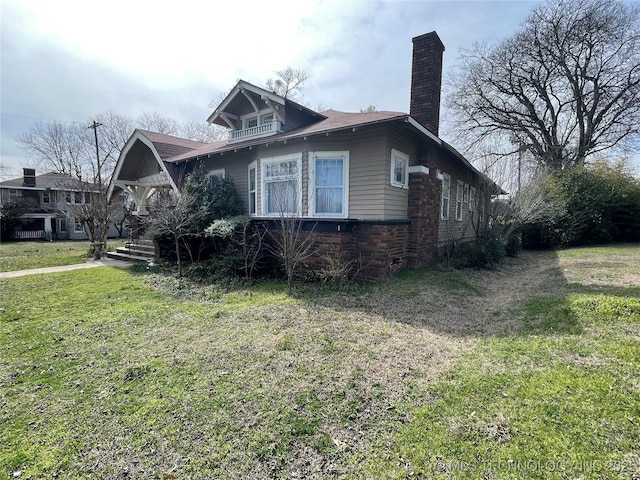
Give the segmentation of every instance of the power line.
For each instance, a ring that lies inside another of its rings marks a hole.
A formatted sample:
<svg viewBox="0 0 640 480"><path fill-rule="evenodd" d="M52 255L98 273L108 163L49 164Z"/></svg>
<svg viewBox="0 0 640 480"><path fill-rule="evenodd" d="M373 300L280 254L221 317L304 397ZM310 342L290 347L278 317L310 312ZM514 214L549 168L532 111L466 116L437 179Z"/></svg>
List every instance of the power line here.
<svg viewBox="0 0 640 480"><path fill-rule="evenodd" d="M22 115L9 114L5 113L1 113L0 115L4 117L9 117L18 118L48 122L55 122L69 124L84 124L84 122L74 121L63 120L47 119L38 117L34 117Z"/></svg>

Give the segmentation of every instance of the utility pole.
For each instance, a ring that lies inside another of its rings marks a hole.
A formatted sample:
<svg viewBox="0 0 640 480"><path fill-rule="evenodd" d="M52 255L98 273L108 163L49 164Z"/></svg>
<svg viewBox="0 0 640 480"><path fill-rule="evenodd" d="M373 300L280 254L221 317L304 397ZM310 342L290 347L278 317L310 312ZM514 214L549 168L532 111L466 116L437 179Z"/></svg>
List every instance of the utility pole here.
<svg viewBox="0 0 640 480"><path fill-rule="evenodd" d="M94 129L95 145L96 153L97 169L97 173L98 185L102 191L101 168L99 154L98 137L97 132L97 128L103 125L94 120L92 124L87 128Z"/></svg>
<svg viewBox="0 0 640 480"><path fill-rule="evenodd" d="M98 127L103 125L94 120L88 128L94 129L97 169L97 176L99 191L99 195L100 209L103 216L102 222L106 224L106 216L107 212L106 197L103 187L101 173L101 168L99 152L98 137L97 131ZM106 229L103 236L99 242L94 240L94 259L98 261L101 257L101 249L104 244L106 247ZM96 220L94 217L94 229L96 224ZM104 229L105 228L100 228L100 234Z"/></svg>

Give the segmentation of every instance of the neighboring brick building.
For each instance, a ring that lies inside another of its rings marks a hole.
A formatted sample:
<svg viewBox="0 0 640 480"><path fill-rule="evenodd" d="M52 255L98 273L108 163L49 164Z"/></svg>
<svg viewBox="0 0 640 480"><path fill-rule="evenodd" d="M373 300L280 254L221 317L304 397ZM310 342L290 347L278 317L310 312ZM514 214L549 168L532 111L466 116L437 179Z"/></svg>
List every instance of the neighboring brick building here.
<svg viewBox="0 0 640 480"><path fill-rule="evenodd" d="M142 130L135 130L119 157L110 187L110 196L126 190L134 197L139 215L147 215L147 201L157 189L168 188L179 194L180 180L200 161L212 176L232 177L249 216L264 220L276 218L283 211L303 219L314 230L317 253L309 262L319 266L327 255L363 261L362 279L385 279L403 268L416 268L431 262L438 252L450 243L473 240L476 234L471 224L486 201L480 197L499 192L499 188L478 171L456 150L438 137L443 46L436 32L413 38L413 58L410 113L394 112L349 113L332 110L317 112L247 82L240 81L209 117L208 122L230 128L229 139L221 142L205 144ZM493 191L481 187L489 184Z"/></svg>

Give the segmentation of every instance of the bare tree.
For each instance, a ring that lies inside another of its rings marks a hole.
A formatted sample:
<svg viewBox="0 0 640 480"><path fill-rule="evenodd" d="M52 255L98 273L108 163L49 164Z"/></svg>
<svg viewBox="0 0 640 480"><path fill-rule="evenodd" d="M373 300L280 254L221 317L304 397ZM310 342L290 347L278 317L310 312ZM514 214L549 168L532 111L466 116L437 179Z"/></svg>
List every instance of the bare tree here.
<svg viewBox="0 0 640 480"><path fill-rule="evenodd" d="M458 115L458 134L467 136L470 146L486 140L497 147L496 153L507 155L525 151L530 153L540 165L553 170L584 164L589 156L604 150L627 147L638 139L640 126L640 7L618 0L549 0L544 4L535 7L518 33L494 46L478 45L463 54L461 75L454 80L454 92L450 97L450 104Z"/></svg>
<svg viewBox="0 0 640 480"><path fill-rule="evenodd" d="M206 143L218 142L227 138L228 136L228 130L225 128L214 124L210 125L204 122L197 122L193 121L181 125L178 132L178 136L191 140Z"/></svg>
<svg viewBox="0 0 640 480"><path fill-rule="evenodd" d="M144 112L135 121L137 127L142 128L142 129L168 135L177 135L179 131L180 126L178 122L157 112Z"/></svg>
<svg viewBox="0 0 640 480"><path fill-rule="evenodd" d="M266 87L278 95L282 97L297 101L301 93L303 83L309 79L309 74L304 71L288 67L282 70L276 71L277 78L269 78L266 82Z"/></svg>
<svg viewBox="0 0 640 480"><path fill-rule="evenodd" d="M267 202L269 210L276 213L275 225L267 230L271 241L269 247L272 254L280 260L286 276L289 294L292 293L294 277L297 270L301 263L315 253L313 228L305 229L306 224L301 216L302 202L296 181L287 180L282 182L270 184L268 192L269 197ZM290 165L281 164L273 167L280 170L276 174L291 174Z"/></svg>
<svg viewBox="0 0 640 480"><path fill-rule="evenodd" d="M360 113L371 113L376 112L378 111L376 106L372 104L371 104L364 108L362 108L360 109Z"/></svg>

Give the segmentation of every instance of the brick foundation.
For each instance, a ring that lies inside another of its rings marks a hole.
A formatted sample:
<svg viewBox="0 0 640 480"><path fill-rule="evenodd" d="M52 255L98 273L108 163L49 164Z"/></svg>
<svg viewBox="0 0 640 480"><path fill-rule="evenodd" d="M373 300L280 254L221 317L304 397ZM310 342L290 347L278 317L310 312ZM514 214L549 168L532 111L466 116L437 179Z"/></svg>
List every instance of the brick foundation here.
<svg viewBox="0 0 640 480"><path fill-rule="evenodd" d="M393 277L402 269L408 267L407 256L407 241L409 230L409 221L351 222L340 224L340 229L329 221L317 225L308 233L314 237L314 255L304 261L304 268L312 270L318 270L326 266L328 257L352 263L353 267L359 270L357 278L361 280L379 281Z"/></svg>

